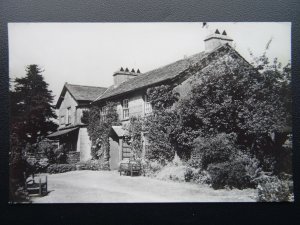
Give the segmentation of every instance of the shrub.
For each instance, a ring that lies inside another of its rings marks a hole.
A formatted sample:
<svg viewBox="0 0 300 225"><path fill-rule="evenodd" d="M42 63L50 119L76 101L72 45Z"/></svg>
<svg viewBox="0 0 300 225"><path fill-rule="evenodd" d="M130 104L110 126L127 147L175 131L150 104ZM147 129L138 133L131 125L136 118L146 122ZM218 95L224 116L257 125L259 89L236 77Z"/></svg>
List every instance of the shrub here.
<svg viewBox="0 0 300 225"><path fill-rule="evenodd" d="M195 160L191 162L189 162L195 164L197 169L199 167L203 169L207 169L207 166L212 163L217 164L215 163L220 163L224 162L229 161L232 156L236 151L237 153L237 149L235 145L236 135L233 133L229 134L221 133L216 135L208 137L201 137L201 136L196 139L194 143L194 148L193 152L194 156L198 157L198 159L193 159Z"/></svg>
<svg viewBox="0 0 300 225"><path fill-rule="evenodd" d="M195 169L184 165L175 165L172 163L170 163L161 170L156 176L156 178L163 180L170 180L182 182L190 182L193 178L196 171Z"/></svg>
<svg viewBox="0 0 300 225"><path fill-rule="evenodd" d="M211 178L208 172L207 171L198 169L198 170L195 171L193 175L193 179L191 181L195 183L202 184L210 184L211 182Z"/></svg>
<svg viewBox="0 0 300 225"><path fill-rule="evenodd" d="M109 163L110 162L106 161L103 162L99 160L89 160L85 162L81 162L76 165L78 165L80 170L110 170Z"/></svg>
<svg viewBox="0 0 300 225"><path fill-rule="evenodd" d="M144 169L144 173L146 176L153 177L160 171L161 171L163 167L162 163L161 165L158 161L147 161L149 160L142 162L143 167Z"/></svg>
<svg viewBox="0 0 300 225"><path fill-rule="evenodd" d="M258 184L258 196L257 200L260 202L276 202L289 201L293 201L294 196L293 195L293 182L290 180L284 180L280 179L276 176L263 176L259 179Z"/></svg>
<svg viewBox="0 0 300 225"><path fill-rule="evenodd" d="M73 164L52 164L54 165L50 165L47 169L47 172L51 174L60 173L62 173L76 170L76 166Z"/></svg>
<svg viewBox="0 0 300 225"><path fill-rule="evenodd" d="M194 177L194 170L192 168L188 167L186 167L186 169L184 173L184 179L186 182L190 182Z"/></svg>
<svg viewBox="0 0 300 225"><path fill-rule="evenodd" d="M234 161L222 162L224 163L210 164L208 167L208 172L211 178L211 184L214 189L219 189L224 188L227 186L231 188L236 188L241 189L245 188L252 187L254 186L251 179L250 175L247 173L246 166L245 166L243 161L239 160L232 160Z"/></svg>

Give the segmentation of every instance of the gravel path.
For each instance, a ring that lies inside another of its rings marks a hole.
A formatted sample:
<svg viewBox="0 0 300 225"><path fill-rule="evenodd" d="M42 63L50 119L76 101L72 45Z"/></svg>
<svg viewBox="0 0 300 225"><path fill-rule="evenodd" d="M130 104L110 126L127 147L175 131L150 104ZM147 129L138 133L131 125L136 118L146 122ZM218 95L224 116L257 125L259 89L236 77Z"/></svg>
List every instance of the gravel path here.
<svg viewBox="0 0 300 225"><path fill-rule="evenodd" d="M146 177L138 176L140 177L121 176L115 171L74 171L65 173L48 175L48 189L50 192L47 196L41 197L32 197L32 203L81 203L126 202L251 202L255 201L256 190L252 189L238 190L214 190L206 186L188 183L178 183L170 181L163 181Z"/></svg>

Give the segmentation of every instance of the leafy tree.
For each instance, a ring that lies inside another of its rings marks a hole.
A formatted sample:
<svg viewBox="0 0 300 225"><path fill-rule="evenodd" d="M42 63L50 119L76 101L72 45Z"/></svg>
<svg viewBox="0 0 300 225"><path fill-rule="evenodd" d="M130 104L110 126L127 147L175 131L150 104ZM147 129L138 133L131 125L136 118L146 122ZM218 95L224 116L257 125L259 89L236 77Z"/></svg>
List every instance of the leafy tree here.
<svg viewBox="0 0 300 225"><path fill-rule="evenodd" d="M261 59L262 63L256 68L250 65L242 59L233 56L235 54L230 54L213 63L195 76L193 83L191 94L189 97L181 101L177 108L180 115L180 128L177 134L178 145L182 148L183 151L188 151L193 145L193 140L198 136L208 136L215 135L219 133L235 133L237 136L237 144L241 145L250 150L253 154L257 154L262 162L266 159L276 163L280 160L279 153L282 145L287 138L286 127L291 126L291 119L290 70L289 64L281 70L276 60L271 66L264 56ZM265 169L270 169L270 162L265 162ZM276 134L273 139L271 134Z"/></svg>
<svg viewBox="0 0 300 225"><path fill-rule="evenodd" d="M10 90L10 103L11 127L11 131L16 133L19 139L22 141L28 142L33 144L37 142L39 138L46 136L50 132L56 130L57 126L52 120L57 118L52 103L54 98L51 90L48 90L48 84L44 80L42 73L43 71L36 65L29 65L26 69L26 76L21 78L16 78L14 82L14 90Z"/></svg>

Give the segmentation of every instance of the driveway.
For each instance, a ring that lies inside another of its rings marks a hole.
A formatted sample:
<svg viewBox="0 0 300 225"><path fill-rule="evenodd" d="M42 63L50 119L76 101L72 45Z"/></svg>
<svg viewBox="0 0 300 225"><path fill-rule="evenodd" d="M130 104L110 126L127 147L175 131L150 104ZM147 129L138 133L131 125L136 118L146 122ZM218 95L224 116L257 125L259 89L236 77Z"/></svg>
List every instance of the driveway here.
<svg viewBox="0 0 300 225"><path fill-rule="evenodd" d="M256 190L252 189L238 190L214 190L207 186L188 183L180 183L169 181L163 181L151 178L140 176L133 177L127 176L121 176L115 171L74 171L65 173L48 175L48 185L49 195L42 197L32 197L33 203L90 203L145 202L251 202L255 201Z"/></svg>

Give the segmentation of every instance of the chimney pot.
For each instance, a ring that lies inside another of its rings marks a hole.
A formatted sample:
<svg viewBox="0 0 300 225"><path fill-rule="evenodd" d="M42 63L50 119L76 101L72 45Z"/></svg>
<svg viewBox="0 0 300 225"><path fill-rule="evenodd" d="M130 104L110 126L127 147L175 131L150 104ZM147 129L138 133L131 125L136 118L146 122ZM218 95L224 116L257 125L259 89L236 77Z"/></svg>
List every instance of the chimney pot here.
<svg viewBox="0 0 300 225"><path fill-rule="evenodd" d="M138 68L137 73L140 73L140 70Z"/></svg>
<svg viewBox="0 0 300 225"><path fill-rule="evenodd" d="M121 67L120 71L124 71L123 67Z"/></svg>
<svg viewBox="0 0 300 225"><path fill-rule="evenodd" d="M228 36L225 30L223 32L221 36L220 33L218 29L216 29L215 33L212 34L208 36L204 39L205 45L205 50L206 52L210 52L219 47L225 44L229 44L231 47L233 40L233 39Z"/></svg>
<svg viewBox="0 0 300 225"><path fill-rule="evenodd" d="M125 72L129 72L129 70L126 66Z"/></svg>
<svg viewBox="0 0 300 225"><path fill-rule="evenodd" d="M132 68L131 72L134 73L135 73L135 70Z"/></svg>

